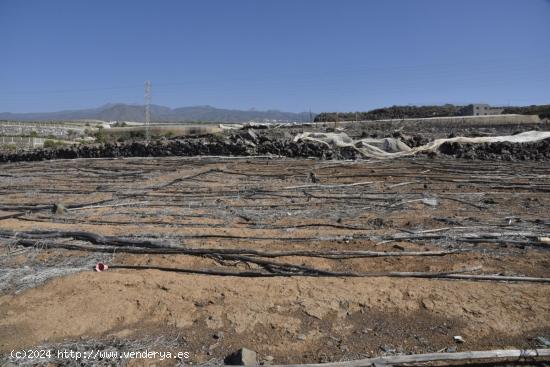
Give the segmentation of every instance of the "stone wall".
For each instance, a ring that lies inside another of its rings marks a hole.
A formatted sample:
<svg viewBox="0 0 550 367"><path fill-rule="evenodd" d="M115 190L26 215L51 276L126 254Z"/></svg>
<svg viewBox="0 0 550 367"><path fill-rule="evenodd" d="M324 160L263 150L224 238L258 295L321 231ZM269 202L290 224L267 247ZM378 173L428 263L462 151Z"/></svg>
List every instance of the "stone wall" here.
<svg viewBox="0 0 550 367"><path fill-rule="evenodd" d="M35 124L15 122L10 123L8 122L2 122L0 125L0 136L30 136L34 131L40 137L45 137L52 136L59 139L68 139L68 134L69 130L75 131L79 134L83 134L84 128L77 126L68 126L48 124Z"/></svg>

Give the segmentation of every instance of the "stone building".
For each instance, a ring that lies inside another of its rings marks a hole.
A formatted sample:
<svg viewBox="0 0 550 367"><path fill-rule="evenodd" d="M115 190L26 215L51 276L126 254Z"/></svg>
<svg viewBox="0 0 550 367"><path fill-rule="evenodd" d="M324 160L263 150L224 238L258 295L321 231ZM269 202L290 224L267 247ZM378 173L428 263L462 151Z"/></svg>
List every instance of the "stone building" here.
<svg viewBox="0 0 550 367"><path fill-rule="evenodd" d="M497 115L502 113L503 112L503 108L494 108L487 104L470 104L464 108L464 110L463 114L467 116L474 116L493 115Z"/></svg>

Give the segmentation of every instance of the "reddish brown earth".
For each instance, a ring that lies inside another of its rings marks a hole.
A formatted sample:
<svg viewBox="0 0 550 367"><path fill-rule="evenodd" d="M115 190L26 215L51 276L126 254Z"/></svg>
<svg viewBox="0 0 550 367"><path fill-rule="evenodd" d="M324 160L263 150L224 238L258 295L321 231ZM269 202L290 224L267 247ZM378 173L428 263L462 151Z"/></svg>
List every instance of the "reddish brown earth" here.
<svg viewBox="0 0 550 367"><path fill-rule="evenodd" d="M43 230L86 231L110 236L153 238L193 248L241 248L261 250L362 250L398 252L459 249L466 251L442 256L335 259L288 256L272 260L329 270L364 272L410 271L441 272L481 266L474 274L491 274L550 277L550 251L536 236L548 237L550 197L549 163L480 162L416 159L376 162L322 162L317 160L204 158L145 158L136 159L55 161L1 165L0 183L0 217L23 211L21 217L0 219L0 269L50 269L85 266L85 270L35 283L10 277L0 296L0 351L48 345L74 345L93 342L190 352L190 363L218 362L231 352L245 346L258 352L261 359L273 355L273 363L318 362L362 358L390 353L420 353L446 349L469 350L536 347L536 336L550 336L550 284L379 277L280 277L260 278L226 277L147 270L111 269L102 273L93 272L89 265L100 259L109 264L150 265L195 269L260 270L256 264L183 255L119 254L22 247L4 233ZM98 206L54 214L49 209L24 211L21 206L92 204ZM456 234L501 233L508 241L466 242L456 240ZM435 239L386 241L384 236L432 231L445 235ZM420 198L437 198L437 206L424 205ZM452 338L460 334L466 343L456 344ZM83 243L64 238L57 243ZM362 185L334 187L355 182Z"/></svg>

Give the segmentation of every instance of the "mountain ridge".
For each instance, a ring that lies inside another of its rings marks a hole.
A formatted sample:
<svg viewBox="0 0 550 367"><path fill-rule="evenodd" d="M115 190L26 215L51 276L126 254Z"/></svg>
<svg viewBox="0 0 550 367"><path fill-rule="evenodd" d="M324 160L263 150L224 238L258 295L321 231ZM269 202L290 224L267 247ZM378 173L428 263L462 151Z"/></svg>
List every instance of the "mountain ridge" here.
<svg viewBox="0 0 550 367"><path fill-rule="evenodd" d="M208 122L243 122L254 120L303 121L309 121L311 113L305 112L296 113L276 110L269 110L261 111L253 109L247 110L217 108L209 105L191 106L174 108L158 105L151 105L151 122L191 122L195 121ZM144 106L124 103L109 103L98 107L86 109L76 109L47 112L18 113L0 112L0 120L30 121L77 120L130 121L144 122Z"/></svg>

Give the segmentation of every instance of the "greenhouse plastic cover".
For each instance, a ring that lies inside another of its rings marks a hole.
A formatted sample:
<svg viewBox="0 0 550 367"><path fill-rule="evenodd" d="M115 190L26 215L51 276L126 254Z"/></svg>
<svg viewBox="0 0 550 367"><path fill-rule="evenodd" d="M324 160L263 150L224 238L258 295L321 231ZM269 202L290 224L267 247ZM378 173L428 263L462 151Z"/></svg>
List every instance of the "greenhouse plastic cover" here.
<svg viewBox="0 0 550 367"><path fill-rule="evenodd" d="M474 144L504 142L519 143L525 143L538 141L550 138L550 131L529 131L513 135L505 136L483 137L458 137L437 139L427 144L415 148L411 148L398 139L393 138L375 139L370 138L354 140L344 133L325 133L307 132L297 135L293 141L312 141L322 143L332 147L349 147L354 149L367 158L388 159L414 155L421 152L435 152L443 143L465 143Z"/></svg>

